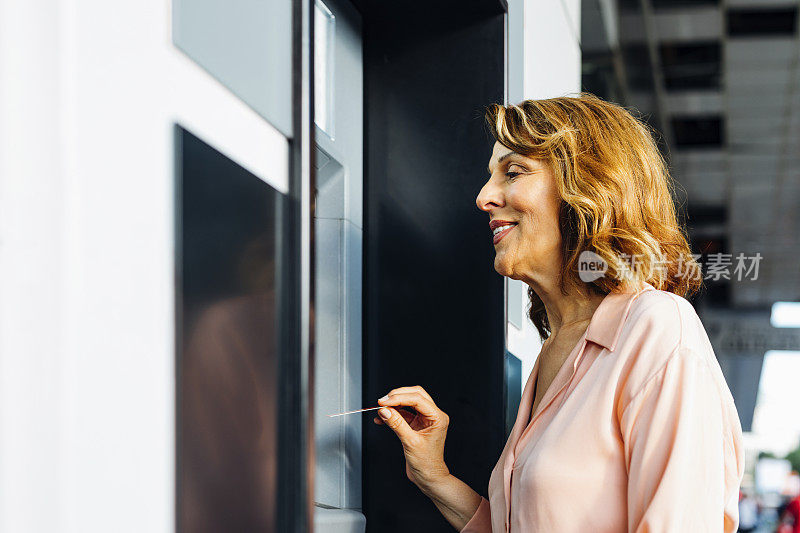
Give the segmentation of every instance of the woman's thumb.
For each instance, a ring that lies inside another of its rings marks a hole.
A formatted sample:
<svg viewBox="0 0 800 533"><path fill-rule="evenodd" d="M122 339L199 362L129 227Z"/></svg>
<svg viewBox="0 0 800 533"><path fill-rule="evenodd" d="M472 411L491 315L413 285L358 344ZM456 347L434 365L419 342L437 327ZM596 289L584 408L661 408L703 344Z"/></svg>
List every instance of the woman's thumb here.
<svg viewBox="0 0 800 533"><path fill-rule="evenodd" d="M385 424L395 432L403 443L414 432L397 410L387 407L383 407L378 412L378 414Z"/></svg>

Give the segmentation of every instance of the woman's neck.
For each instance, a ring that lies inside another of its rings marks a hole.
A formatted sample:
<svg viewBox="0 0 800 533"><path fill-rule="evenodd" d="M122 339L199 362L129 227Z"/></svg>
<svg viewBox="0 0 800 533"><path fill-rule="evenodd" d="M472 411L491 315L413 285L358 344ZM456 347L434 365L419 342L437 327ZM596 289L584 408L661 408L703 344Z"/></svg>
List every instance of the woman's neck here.
<svg viewBox="0 0 800 533"><path fill-rule="evenodd" d="M550 288L539 285L531 285L544 304L552 337L557 335L561 330L565 332L587 327L597 308L603 300L604 295L595 293L588 289L582 292L575 290L565 295L556 284L551 284Z"/></svg>

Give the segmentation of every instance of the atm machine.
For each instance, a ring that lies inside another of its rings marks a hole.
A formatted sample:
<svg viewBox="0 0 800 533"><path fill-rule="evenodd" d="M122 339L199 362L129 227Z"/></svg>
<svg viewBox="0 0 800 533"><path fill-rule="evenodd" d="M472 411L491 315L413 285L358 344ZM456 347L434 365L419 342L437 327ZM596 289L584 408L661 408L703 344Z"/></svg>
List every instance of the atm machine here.
<svg viewBox="0 0 800 533"><path fill-rule="evenodd" d="M502 1L409 3L336 0L248 3L233 11L226 2L173 0L174 44L279 130L289 142L289 190L278 190L226 156L226 151L181 122L175 123L176 168L176 433L176 528L179 533L212 530L343 533L451 530L439 513L405 478L401 449L393 433L372 423L372 413L333 417L327 415L370 406L394 386L425 385L453 420L446 459L453 472L484 494L490 471L504 444L506 411L503 279L492 269L492 252L485 218L474 206L493 144L482 123L483 107L505 99L505 5Z"/></svg>
<svg viewBox="0 0 800 533"><path fill-rule="evenodd" d="M504 441L504 280L492 269L492 248L485 215L474 208L493 142L483 128L483 108L505 98L506 5L504 0L169 0L109 2L48 0L3 2L3 65L13 68L2 84L3 127L3 191L12 193L3 205L4 236L10 236L3 310L10 321L2 336L4 377L3 448L10 458L1 476L16 488L0 498L2 524L16 531L103 531L112 523L127 531L364 532L452 531L435 508L405 477L402 450L393 433L371 422L371 414L329 418L328 414L371 405L393 387L423 384L452 419L445 460L452 471L482 494Z"/></svg>

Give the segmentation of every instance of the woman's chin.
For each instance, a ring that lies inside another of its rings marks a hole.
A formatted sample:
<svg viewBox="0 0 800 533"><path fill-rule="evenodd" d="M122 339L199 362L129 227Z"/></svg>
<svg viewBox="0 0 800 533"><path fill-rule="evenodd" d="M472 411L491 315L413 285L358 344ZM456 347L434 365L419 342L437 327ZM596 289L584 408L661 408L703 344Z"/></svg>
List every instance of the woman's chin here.
<svg viewBox="0 0 800 533"><path fill-rule="evenodd" d="M512 277L513 271L509 262L503 260L501 254L498 254L495 258L494 267L496 271L499 274L506 277Z"/></svg>

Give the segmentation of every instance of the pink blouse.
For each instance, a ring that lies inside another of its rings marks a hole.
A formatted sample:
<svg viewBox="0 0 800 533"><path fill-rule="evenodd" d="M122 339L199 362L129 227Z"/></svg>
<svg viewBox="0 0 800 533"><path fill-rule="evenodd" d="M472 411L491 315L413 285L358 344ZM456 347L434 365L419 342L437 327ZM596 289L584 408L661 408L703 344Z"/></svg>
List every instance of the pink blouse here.
<svg viewBox="0 0 800 533"><path fill-rule="evenodd" d="M565 361L530 418L539 363L538 358L524 389L516 422L489 480L489 500L482 498L479 509L460 533L681 532L736 532L738 525L738 491L745 469L741 425L732 397L700 319L691 304L683 298L646 284L640 292L608 294L597 308L584 335Z"/></svg>

